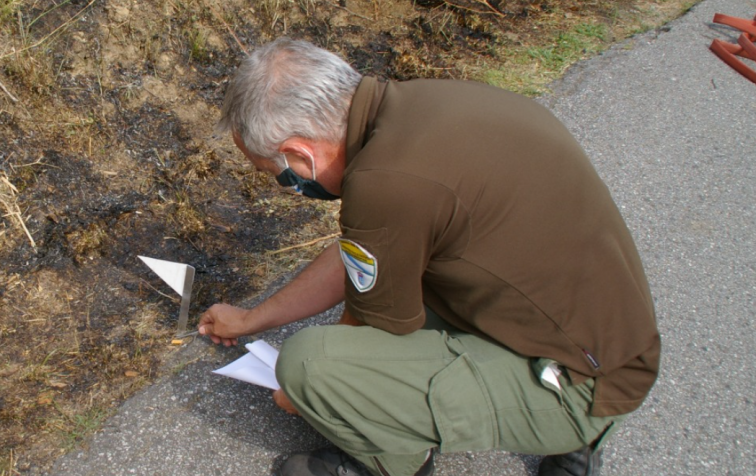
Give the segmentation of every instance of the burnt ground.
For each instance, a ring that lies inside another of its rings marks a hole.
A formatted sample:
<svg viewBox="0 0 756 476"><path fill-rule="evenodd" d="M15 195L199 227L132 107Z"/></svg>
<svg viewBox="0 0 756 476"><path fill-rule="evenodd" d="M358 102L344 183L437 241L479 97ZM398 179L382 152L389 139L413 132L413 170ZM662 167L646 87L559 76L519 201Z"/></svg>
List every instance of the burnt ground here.
<svg viewBox="0 0 756 476"><path fill-rule="evenodd" d="M170 345L178 312L178 298L136 258L141 255L192 264L197 272L189 324L194 324L202 310L217 301L236 302L259 291L267 283L311 258L327 241L296 247L335 233L338 203L320 203L283 193L269 177L258 175L226 138L212 136L226 83L246 50L282 34L308 40L341 54L363 73L394 79L425 77L476 79L490 65L503 63L507 47L552 38L566 23L614 21L621 11L633 11L637 3L564 0L370 0L264 0L257 2L201 0L147 1L114 0L0 1L0 240L0 476L21 473L31 467L44 467L54 457L74 446L124 399L157 376Z"/></svg>

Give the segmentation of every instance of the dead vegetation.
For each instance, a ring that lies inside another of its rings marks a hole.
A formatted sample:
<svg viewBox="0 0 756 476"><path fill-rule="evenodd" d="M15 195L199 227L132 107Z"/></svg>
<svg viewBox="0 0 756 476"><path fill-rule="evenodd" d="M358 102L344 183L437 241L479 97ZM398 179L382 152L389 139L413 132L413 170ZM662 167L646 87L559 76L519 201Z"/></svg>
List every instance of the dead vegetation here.
<svg viewBox="0 0 756 476"><path fill-rule="evenodd" d="M3 171L0 177L0 204L5 211L4 218L9 218L21 228L29 240L31 247L35 250L36 244L24 221L23 216L19 208L17 201L18 190L8 179L6 174ZM7 230L2 230L2 236L6 236Z"/></svg>
<svg viewBox="0 0 756 476"><path fill-rule="evenodd" d="M0 476L42 473L54 458L79 443L125 398L156 377L169 346L178 310L169 290L136 259L138 254L189 263L197 268L191 320L214 301L235 302L309 260L337 234L338 204L311 201L281 192L270 177L259 174L236 153L229 139L213 137L213 128L226 83L242 55L258 44L281 35L303 38L340 53L364 73L394 79L421 77L475 79L535 95L573 62L639 30L661 24L690 6L678 0L413 0L261 0L257 2L204 0L61 0L0 0L0 329Z"/></svg>

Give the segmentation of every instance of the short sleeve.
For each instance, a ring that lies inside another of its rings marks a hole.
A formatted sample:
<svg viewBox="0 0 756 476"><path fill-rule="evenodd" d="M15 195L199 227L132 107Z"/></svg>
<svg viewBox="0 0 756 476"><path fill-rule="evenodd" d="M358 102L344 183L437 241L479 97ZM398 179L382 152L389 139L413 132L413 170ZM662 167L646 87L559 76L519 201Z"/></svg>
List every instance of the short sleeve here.
<svg viewBox="0 0 756 476"><path fill-rule="evenodd" d="M438 244L453 216L457 200L450 190L430 180L398 172L369 170L354 172L345 179L342 194L341 224L342 230L341 249L342 259L347 267L346 290L346 308L358 319L372 326L397 334L405 334L421 328L425 321L422 291L422 278L430 260L438 250Z"/></svg>

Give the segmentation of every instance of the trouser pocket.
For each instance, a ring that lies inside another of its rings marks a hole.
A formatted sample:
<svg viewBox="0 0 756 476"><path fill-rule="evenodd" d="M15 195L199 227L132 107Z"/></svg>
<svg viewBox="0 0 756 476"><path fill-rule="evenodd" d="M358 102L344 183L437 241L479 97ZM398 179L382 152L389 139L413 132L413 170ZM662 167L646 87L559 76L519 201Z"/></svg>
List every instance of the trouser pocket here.
<svg viewBox="0 0 756 476"><path fill-rule="evenodd" d="M444 453L463 451L479 451L492 449L498 446L498 430L495 420L494 408L485 385L475 366L467 354L462 354L432 378L429 393L429 404L440 438L440 451Z"/></svg>

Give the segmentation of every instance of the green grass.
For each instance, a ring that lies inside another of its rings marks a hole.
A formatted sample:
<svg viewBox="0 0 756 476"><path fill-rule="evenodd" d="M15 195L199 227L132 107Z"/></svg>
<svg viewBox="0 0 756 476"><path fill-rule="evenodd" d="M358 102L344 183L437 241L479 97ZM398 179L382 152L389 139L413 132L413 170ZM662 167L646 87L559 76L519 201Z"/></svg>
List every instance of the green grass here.
<svg viewBox="0 0 756 476"><path fill-rule="evenodd" d="M66 418L66 424L59 431L64 442L63 446L68 451L72 450L84 439L98 429L99 429L102 423L109 415L107 411L97 408L93 408L81 414L68 415L55 404L56 408Z"/></svg>
<svg viewBox="0 0 756 476"><path fill-rule="evenodd" d="M546 23L541 31L556 31L556 35L536 43L530 43L507 45L499 49L498 53L501 61L482 65L474 76L475 79L528 96L537 96L548 92L548 84L562 76L572 64L601 52L618 41L660 26L682 15L696 5L701 0L650 0L639 5L637 9L630 12L622 12L618 9L604 17L605 23L599 22L592 23L584 22L566 28L550 28Z"/></svg>
<svg viewBox="0 0 756 476"><path fill-rule="evenodd" d="M477 79L489 84L530 96L537 96L545 92L547 84L562 75L569 66L608 47L610 40L609 28L603 24L580 23L566 31L560 32L553 38L540 45L507 47L500 53L503 59L502 66L491 68L484 68Z"/></svg>
<svg viewBox="0 0 756 476"><path fill-rule="evenodd" d="M210 56L207 46L207 35L201 29L194 29L186 34L189 42L189 55L192 60L203 63L208 61Z"/></svg>
<svg viewBox="0 0 756 476"><path fill-rule="evenodd" d="M526 49L526 54L537 61L541 67L552 73L559 75L569 66L587 55L599 51L605 43L604 39L607 33L607 27L603 25L578 24L572 31L560 33L550 45Z"/></svg>

